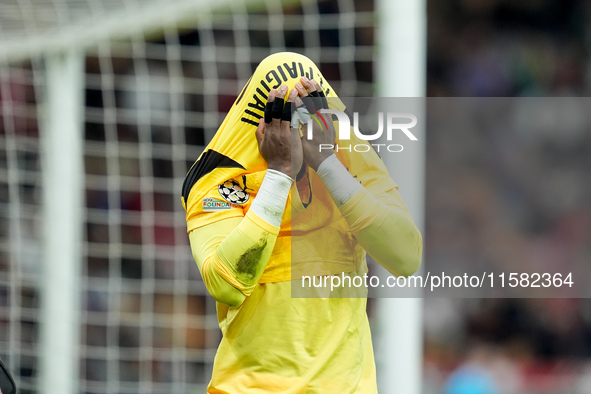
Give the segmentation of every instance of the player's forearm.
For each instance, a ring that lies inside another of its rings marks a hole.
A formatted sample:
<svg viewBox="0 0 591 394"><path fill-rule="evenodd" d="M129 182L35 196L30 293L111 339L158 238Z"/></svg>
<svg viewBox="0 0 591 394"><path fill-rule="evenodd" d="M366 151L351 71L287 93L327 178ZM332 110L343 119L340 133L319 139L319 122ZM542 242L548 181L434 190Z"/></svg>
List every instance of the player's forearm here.
<svg viewBox="0 0 591 394"><path fill-rule="evenodd" d="M207 226L193 230L190 234L190 239L194 257L201 272L205 284L209 292L217 301L232 307L239 306L253 290L266 266L273 249L279 229L266 224L252 212L248 212L242 220L229 220L225 223L218 223L214 226ZM211 238L211 232L221 230L227 235L223 237L217 237ZM225 227L220 229L220 225Z"/></svg>
<svg viewBox="0 0 591 394"><path fill-rule="evenodd" d="M208 291L216 301L231 307L236 307L242 304L242 303L246 297L242 291L232 285L218 273L213 264L214 253L208 258L203 258L194 252L194 258L198 266L205 284ZM198 248L197 243L199 238L198 231L190 232L190 237L192 248L194 251Z"/></svg>
<svg viewBox="0 0 591 394"><path fill-rule="evenodd" d="M289 177L269 171L247 214L238 223L234 220L228 220L226 228L220 228L210 225L192 231L190 235L194 257L199 266L206 285L209 291L216 300L231 306L238 306L252 291L258 282L268 262L275 244L292 181ZM223 237L215 237L211 233L219 233L228 234Z"/></svg>
<svg viewBox="0 0 591 394"><path fill-rule="evenodd" d="M374 196L358 182L351 175L334 155L319 166L318 173L333 198L335 203L345 218L352 232L367 252L380 264L394 274L404 276L412 275L420 267L422 255L422 238L396 188L379 196Z"/></svg>
<svg viewBox="0 0 591 394"><path fill-rule="evenodd" d="M267 264L275 244L280 228L270 225L253 212L249 211L238 226L230 232L217 248L211 259L213 267L228 283L237 288L246 295L250 294L257 283Z"/></svg>
<svg viewBox="0 0 591 394"><path fill-rule="evenodd" d="M422 256L422 237L406 208L392 203L392 196L374 197L364 188L357 193L340 208L352 232L367 252L381 265L394 275L401 276L408 276L414 274L420 267ZM395 189L389 192L398 194Z"/></svg>

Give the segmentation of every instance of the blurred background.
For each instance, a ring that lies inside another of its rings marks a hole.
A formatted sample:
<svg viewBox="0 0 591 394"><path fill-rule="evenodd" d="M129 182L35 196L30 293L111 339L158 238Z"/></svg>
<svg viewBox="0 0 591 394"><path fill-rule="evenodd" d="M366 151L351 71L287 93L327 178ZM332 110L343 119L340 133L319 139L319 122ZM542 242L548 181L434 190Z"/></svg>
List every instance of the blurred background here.
<svg viewBox="0 0 591 394"><path fill-rule="evenodd" d="M21 393L42 393L43 292L47 283L43 225L45 185L43 140L47 127L48 58L75 48L82 58L81 90L83 175L83 211L76 219L82 232L77 269L79 331L76 393L204 393L220 335L213 300L208 296L190 252L180 194L183 177L213 134L258 62L270 53L289 49L313 58L340 96L374 96L381 83L376 76L377 26L381 19L373 1L355 0L217 2L215 9L204 1L179 1L173 6L161 1L104 0L100 1L13 0L0 2L0 356L14 374ZM584 126L570 132L546 126L520 133L503 133L485 127L450 136L427 128L425 266L448 260L462 266L486 259L512 264L542 261L548 267L591 264L591 132ZM587 96L591 91L591 4L583 0L428 0L427 9L426 95L435 97L492 96ZM588 299L440 299L424 299L424 344L423 393L591 393L591 304ZM376 322L374 299L369 302L370 320ZM69 154L66 149L46 154L51 157Z"/></svg>
<svg viewBox="0 0 591 394"><path fill-rule="evenodd" d="M538 110L527 113L530 126L509 131L506 123L489 121L472 130L455 128L451 135L430 124L427 129L427 156L425 258L426 266L449 263L461 267L480 264L505 267L505 271L526 267L555 272L591 264L591 131L585 109L590 103L583 99L573 102L572 108L580 108L577 103L586 103L571 120L582 114L586 119L559 125ZM424 322L425 392L475 393L591 393L591 304L588 299L500 299L425 299ZM455 1L428 1L427 96L549 96L585 97L591 93L590 31L591 2L531 0L515 2L500 0L459 0ZM577 278L587 284L589 275Z"/></svg>

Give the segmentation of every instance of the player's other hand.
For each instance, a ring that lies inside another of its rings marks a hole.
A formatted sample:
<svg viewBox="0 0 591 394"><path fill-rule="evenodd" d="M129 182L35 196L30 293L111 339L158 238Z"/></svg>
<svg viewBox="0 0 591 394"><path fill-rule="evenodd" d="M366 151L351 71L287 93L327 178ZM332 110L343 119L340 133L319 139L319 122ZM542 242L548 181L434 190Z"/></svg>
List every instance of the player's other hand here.
<svg viewBox="0 0 591 394"><path fill-rule="evenodd" d="M298 129L290 127L291 118L297 93L297 89L292 89L285 104L285 97L287 93L287 85L281 85L278 91L274 89L270 91L263 117L259 122L256 132L260 153L267 163L269 169L273 169L282 172L295 179L297 172L301 167L303 162L303 156L301 140Z"/></svg>
<svg viewBox="0 0 591 394"><path fill-rule="evenodd" d="M334 148L336 137L336 133L330 114L323 114L317 122L314 118L308 121L312 122L313 132L313 138L309 140L305 130L302 137L301 136L304 159L309 166L315 170L323 161L334 153ZM296 88L298 92L298 97L295 102L298 107L302 104L307 106L308 112L318 111L324 108L328 108L327 101L319 83L313 79L301 78L301 83L296 83ZM319 118L318 114L313 115Z"/></svg>

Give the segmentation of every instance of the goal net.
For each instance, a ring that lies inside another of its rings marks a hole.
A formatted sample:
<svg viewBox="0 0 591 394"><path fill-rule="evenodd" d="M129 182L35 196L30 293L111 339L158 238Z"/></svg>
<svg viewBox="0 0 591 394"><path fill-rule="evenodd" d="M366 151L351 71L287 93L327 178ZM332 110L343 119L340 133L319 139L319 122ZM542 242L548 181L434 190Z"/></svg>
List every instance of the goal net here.
<svg viewBox="0 0 591 394"><path fill-rule="evenodd" d="M53 209L44 197L44 181L44 177L46 160L69 154L67 150L42 151L48 90L55 88L47 79L47 60L75 48L81 55L84 67L81 84L81 139L84 168L82 182L83 202L82 216L69 218L80 224L82 244L78 255L76 285L79 298L76 323L74 391L89 393L182 393L205 392L220 336L213 299L208 296L190 252L180 197L181 184L187 171L212 136L257 63L272 52L293 50L313 58L341 96L373 96L375 6L372 1L340 0L302 1L206 1L114 0L16 0L0 3L0 356L14 375L21 393L46 392L42 358L52 358L58 354L44 354L42 341L60 333L45 332L42 296L45 286L61 287L58 280L48 284L44 272L54 269L44 252L51 227L42 223L44 211Z"/></svg>

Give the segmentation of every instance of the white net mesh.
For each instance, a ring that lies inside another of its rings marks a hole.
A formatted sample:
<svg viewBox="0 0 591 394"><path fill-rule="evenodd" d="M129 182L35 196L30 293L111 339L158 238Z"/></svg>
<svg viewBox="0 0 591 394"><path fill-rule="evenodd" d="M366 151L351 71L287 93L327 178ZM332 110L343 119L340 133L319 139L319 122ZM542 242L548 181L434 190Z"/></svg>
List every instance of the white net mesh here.
<svg viewBox="0 0 591 394"><path fill-rule="evenodd" d="M40 237L38 217L40 209L40 200L39 141L35 94L40 78L33 73L29 63L15 67L0 65L0 239L0 357L8 363L9 368L22 377L21 386L24 392L33 387L38 366Z"/></svg>
<svg viewBox="0 0 591 394"><path fill-rule="evenodd" d="M231 104L259 61L270 53L283 50L296 50L314 59L339 94L346 96L370 96L373 92L373 39L375 18L372 1L336 0L309 2L237 1L230 8L213 12L205 8L191 14L169 11L172 6L182 11L187 2L165 5L158 1L49 1L21 0L0 4L0 41L11 43L0 45L0 354L14 374L22 393L39 392L39 355L38 351L40 267L43 262L38 217L41 203L38 116L42 104L43 69L36 42L49 43L48 52L65 48L59 39L62 30L71 33L91 20L100 37L84 35L68 39L86 49L84 132L86 206L81 284L80 393L181 393L204 392L220 335L213 300L208 296L191 256L180 198L181 185L187 170L214 133ZM143 20L129 19L131 38L105 32L122 32L126 28L113 23L129 14ZM159 26L148 25L155 6L165 7Z"/></svg>

